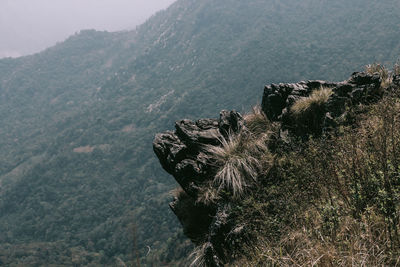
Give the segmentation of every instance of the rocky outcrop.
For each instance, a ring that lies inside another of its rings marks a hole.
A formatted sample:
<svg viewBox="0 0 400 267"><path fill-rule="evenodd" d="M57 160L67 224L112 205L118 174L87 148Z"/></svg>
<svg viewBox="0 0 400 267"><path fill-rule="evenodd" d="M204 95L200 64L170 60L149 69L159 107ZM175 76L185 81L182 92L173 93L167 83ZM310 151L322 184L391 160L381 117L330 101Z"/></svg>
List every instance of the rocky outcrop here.
<svg viewBox="0 0 400 267"><path fill-rule="evenodd" d="M231 133L239 133L247 130L243 117L235 111L221 111L219 119L202 119L197 121L183 120L175 123L175 130L156 135L153 145L154 150L163 168L175 178L183 190L171 203L170 207L182 223L186 235L197 245L202 245L204 260L207 266L220 266L229 261L226 251L232 242L226 238L239 232L238 228L230 222L230 203L223 200L213 204L204 204L197 201L199 192L203 186L214 179L218 167L211 159L203 147L209 145L217 146L221 145L221 140ZM306 136L310 134L318 135L338 124L348 108L362 103L367 104L380 99L382 95L380 88L381 80L379 74L354 73L348 80L336 83L321 81L313 81L285 84L272 84L265 87L262 103L262 109L270 121L281 122L281 129L286 130L293 135ZM310 96L313 91L322 87L331 88L332 93L322 108L318 109L312 120L313 125L306 125L311 121L306 119L301 122L292 114L291 108L296 101Z"/></svg>
<svg viewBox="0 0 400 267"><path fill-rule="evenodd" d="M222 138L226 138L229 133L238 133L244 129L244 121L242 116L238 112L232 111L221 111L219 119L202 119L197 121L183 120L176 122L174 132L170 131L162 134L157 134L153 143L153 148L164 169L173 176L180 185L184 191L179 194L170 204L170 207L183 225L185 235L189 237L195 244L201 244L205 243L204 247L206 258L207 266L222 266L223 253L221 252L221 248L215 247L216 241L222 238L226 234L225 231L230 229L227 225L226 217L228 213L228 206L224 205L206 205L197 202L197 198L200 188L208 181L212 180L215 174L215 165L207 154L203 148L207 145L220 145Z"/></svg>
<svg viewBox="0 0 400 267"><path fill-rule="evenodd" d="M265 87L262 102L262 110L271 121L278 121L282 123L282 130L287 129L296 135L305 136L310 134L319 135L325 130L335 126L337 121L334 121L345 113L346 107L353 106L361 103L368 104L376 101L380 99L382 95L382 90L380 90L381 80L379 73L371 74L355 72L347 81L335 83L316 80L310 81L304 81L297 83L288 83L272 84ZM318 111L319 114L312 114L313 116L317 115L319 121L318 125L300 125L298 119L291 113L291 108L296 101L303 98L309 97L313 91L321 88L331 88L333 93L326 104L323 109Z"/></svg>
<svg viewBox="0 0 400 267"><path fill-rule="evenodd" d="M244 121L242 117L238 112L232 111L221 111L219 119L202 119L197 121L183 120L176 122L174 132L169 131L161 134L157 134L153 143L153 148L155 153L159 159L161 164L166 171L175 177L176 180L187 194L193 197L196 197L199 186L212 176L212 172L215 171L209 161L209 157L204 152L202 148L206 145L219 145L221 139L227 136L229 132L238 133L244 126Z"/></svg>

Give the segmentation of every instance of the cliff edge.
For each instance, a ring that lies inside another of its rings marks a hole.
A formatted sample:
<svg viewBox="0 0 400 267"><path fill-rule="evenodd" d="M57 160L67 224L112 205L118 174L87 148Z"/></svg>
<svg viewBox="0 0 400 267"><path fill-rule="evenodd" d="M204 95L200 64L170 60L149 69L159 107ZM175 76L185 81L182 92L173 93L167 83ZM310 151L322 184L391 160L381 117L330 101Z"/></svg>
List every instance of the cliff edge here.
<svg viewBox="0 0 400 267"><path fill-rule="evenodd" d="M400 78L396 71L390 72L380 65L372 65L364 72L353 73L348 80L340 82L329 82L316 80L265 85L261 106L249 113L242 115L235 111L221 111L218 119L182 120L175 123L175 130L156 135L153 145L154 151L164 169L173 176L180 186L170 206L182 224L185 234L198 247L193 257L193 266L222 266L245 260L245 264L256 265L265 262L285 265L288 258L296 260L296 249L286 244L284 239L303 227L306 232L301 233L311 242L323 242L313 231L317 227L322 240L331 240L332 245L344 238L340 230L346 220L352 219L355 225L363 220L366 210L373 211L390 223L385 224L392 247L398 244L399 196L398 165L389 167L387 161L396 162L400 159L396 151L400 149L396 142L400 141L397 108L400 112L397 94ZM337 259L316 251L317 264L329 263L335 265ZM389 264L400 251L382 246L382 250L389 254L382 261ZM393 146L382 151L381 129ZM369 158L375 154L379 157L384 152L386 163L379 164L379 158ZM374 203L373 198L384 206L385 212ZM381 200L379 190L384 191L387 199ZM350 247L342 251L338 248L337 254L350 252ZM363 154L366 149L375 149L367 154ZM377 178L376 173L385 173ZM267 258L260 260L265 253ZM280 252L275 251L279 245Z"/></svg>

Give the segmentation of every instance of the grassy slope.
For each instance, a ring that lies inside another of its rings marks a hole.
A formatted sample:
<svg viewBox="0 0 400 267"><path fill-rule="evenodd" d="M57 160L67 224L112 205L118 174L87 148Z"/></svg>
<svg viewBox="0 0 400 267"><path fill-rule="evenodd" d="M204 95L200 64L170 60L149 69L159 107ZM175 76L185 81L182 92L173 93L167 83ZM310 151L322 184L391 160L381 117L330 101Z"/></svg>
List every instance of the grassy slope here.
<svg viewBox="0 0 400 267"><path fill-rule="evenodd" d="M400 230L399 226L400 208L399 152L400 146L399 115L399 87L395 87L394 92L386 91L384 98L374 105L361 105L350 110L355 113L353 124L345 127L341 125L338 131L328 137L310 139L306 142L293 138L288 145L277 149L270 172L260 178L241 200L235 202L234 214L231 219L237 226L244 226L243 235L234 241L238 243L228 254L238 256L233 266L396 266L400 260Z"/></svg>

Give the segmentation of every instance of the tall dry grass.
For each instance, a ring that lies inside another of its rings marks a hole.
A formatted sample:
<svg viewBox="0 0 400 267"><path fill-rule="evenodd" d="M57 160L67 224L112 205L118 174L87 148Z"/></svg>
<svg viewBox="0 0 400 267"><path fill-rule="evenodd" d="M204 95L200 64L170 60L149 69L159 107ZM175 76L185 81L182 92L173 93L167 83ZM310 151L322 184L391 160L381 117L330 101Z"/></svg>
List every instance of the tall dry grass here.
<svg viewBox="0 0 400 267"><path fill-rule="evenodd" d="M237 261L235 266L400 266L400 97L395 93L391 93L378 103L369 107L367 113L357 116L357 124L341 129L339 136L332 136L328 139L311 139L275 161L273 176L268 179L278 181L275 187L272 185L249 198L250 204L248 209L244 209L242 217L254 231L253 235L259 243L245 248L247 258ZM262 211L253 212L256 207L261 207ZM278 234L270 233L273 228ZM271 212L277 213L271 217Z"/></svg>
<svg viewBox="0 0 400 267"><path fill-rule="evenodd" d="M216 164L219 167L214 179L214 184L217 185L219 190L227 190L232 193L234 197L239 197L244 193L246 189L252 182L256 181L262 169L265 168L266 159L270 154L266 143L267 139L267 135L262 136L255 139L247 135L237 135L230 133L227 138L220 138L221 146L206 146L206 152Z"/></svg>
<svg viewBox="0 0 400 267"><path fill-rule="evenodd" d="M256 136L261 135L271 134L276 127L273 123L272 124L264 113L259 105L252 107L252 111L248 113L243 116L246 124L247 129L248 129L251 134Z"/></svg>
<svg viewBox="0 0 400 267"><path fill-rule="evenodd" d="M207 267L206 254L206 252L207 248L211 245L207 242L205 242L205 243L201 245L196 247L190 255L189 257L190 263L190 267Z"/></svg>
<svg viewBox="0 0 400 267"><path fill-rule="evenodd" d="M365 71L369 74L373 74L378 73L381 79L381 87L383 88L387 88L391 85L393 76L392 75L387 68L383 65L378 63L373 63L375 64L370 64L365 67ZM393 70L396 71L396 68Z"/></svg>
<svg viewBox="0 0 400 267"><path fill-rule="evenodd" d="M307 224L297 225L277 242L273 242L263 239L260 240L257 246L249 247L253 252L248 258L237 261L234 266L325 266L332 267L363 266L367 267L378 266L400 266L400 254L394 254L385 235L385 224L381 217L372 219L365 216L357 223L351 216L343 217L339 227L338 232L334 239L323 234L321 227L324 223L323 219L319 213L315 210L307 213L313 216L312 221Z"/></svg>
<svg viewBox="0 0 400 267"><path fill-rule="evenodd" d="M329 99L329 98L333 93L332 89L330 88L321 87L321 88L313 91L310 96L302 98L301 98L295 102L291 108L292 113L299 116L300 115L314 110L324 105Z"/></svg>

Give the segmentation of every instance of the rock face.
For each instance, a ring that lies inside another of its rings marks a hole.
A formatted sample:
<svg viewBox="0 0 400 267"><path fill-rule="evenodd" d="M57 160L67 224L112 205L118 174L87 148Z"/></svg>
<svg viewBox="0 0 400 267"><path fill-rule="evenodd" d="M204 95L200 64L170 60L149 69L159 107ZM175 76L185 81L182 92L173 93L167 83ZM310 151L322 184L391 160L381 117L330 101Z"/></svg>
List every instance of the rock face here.
<svg viewBox="0 0 400 267"><path fill-rule="evenodd" d="M229 229L224 218L228 210L228 206L224 205L205 205L196 201L201 186L206 182L212 180L215 174L215 166L203 149L205 145L220 145L222 138L226 138L229 133L237 133L243 130L244 126L244 121L242 116L238 113L234 111L221 111L219 119L202 119L194 122L189 120L181 120L175 124L176 131L157 134L153 143L153 148L164 169L173 176L180 185L183 190L170 204L172 210L183 225L185 235L198 245L206 242L205 251L207 266L223 266L223 261L221 260L223 253L217 251L220 249L215 245L217 240L221 239L225 233L225 229Z"/></svg>
<svg viewBox="0 0 400 267"><path fill-rule="evenodd" d="M342 82L334 83L316 80L312 81L285 84L283 83L265 86L262 102L262 110L271 121L278 121L282 122L282 128L288 130L297 135L303 136L311 134L316 135L320 135L324 130L335 126L335 119L343 115L347 106L354 106L361 103L365 104L369 104L381 98L382 94L382 90L380 90L381 79L378 73L372 75L365 73L360 73L356 72L347 80ZM322 88L331 88L333 93L326 104L323 109L318 111L316 120L319 121L318 125L299 125L299 120L292 114L291 108L296 101L303 98L309 97L313 91Z"/></svg>
<svg viewBox="0 0 400 267"><path fill-rule="evenodd" d="M188 120L182 120L175 123L176 132L168 132L161 134L157 134L153 143L153 148L163 167L167 172L174 176L177 181L188 195L195 197L200 185L212 175L213 168L210 165L209 159L202 149L205 145L219 145L221 138L226 137L229 132L237 133L244 127L244 121L241 115L234 111L221 111L219 119L202 119L195 122Z"/></svg>
<svg viewBox="0 0 400 267"><path fill-rule="evenodd" d="M247 131L243 117L235 111L221 111L219 119L202 119L197 121L183 120L176 122L174 132L168 132L156 135L153 145L154 150L163 168L175 178L183 190L171 203L170 207L182 223L186 235L197 245L202 245L204 258L207 266L222 266L229 261L226 251L230 249L224 246L233 242L228 240L226 236L233 236L238 230L229 222L230 204L222 200L214 204L203 204L198 202L197 198L202 186L214 179L217 167L203 148L207 145L220 146L222 138L226 138L229 133L238 133L242 131ZM336 126L348 107L360 104L368 104L381 98L382 94L380 88L381 80L379 74L354 73L348 80L336 83L321 81L311 81L287 84L272 84L265 87L262 102L262 110L271 121L281 122L281 129L286 129L290 134L300 136L319 135L325 131ZM309 115L312 119L299 120L291 113L291 108L296 101L310 96L313 91L322 87L333 89L331 94L323 106ZM400 82L399 76L393 82Z"/></svg>

